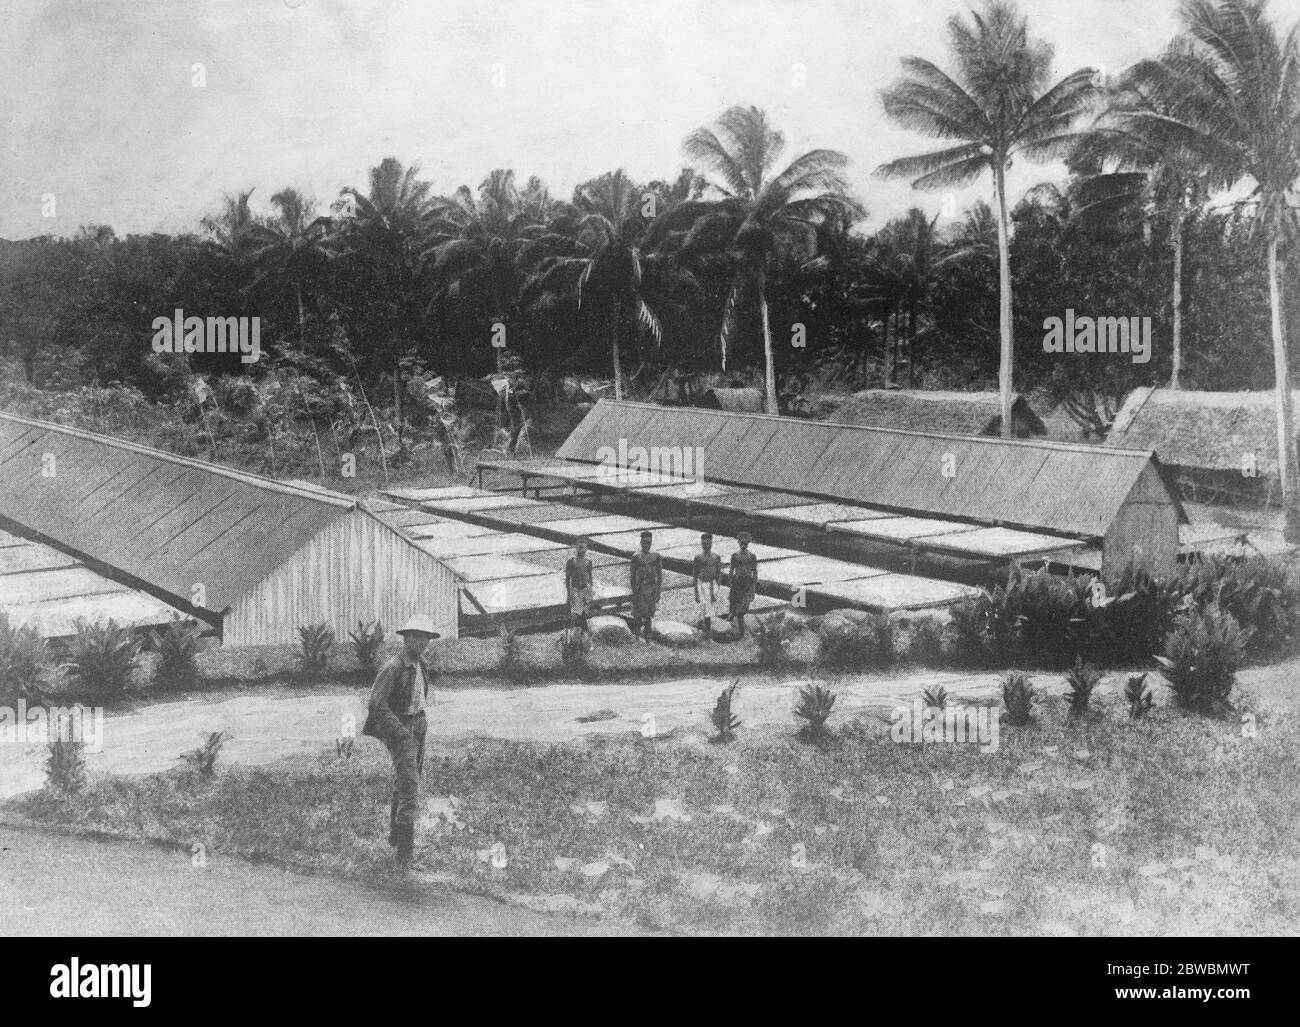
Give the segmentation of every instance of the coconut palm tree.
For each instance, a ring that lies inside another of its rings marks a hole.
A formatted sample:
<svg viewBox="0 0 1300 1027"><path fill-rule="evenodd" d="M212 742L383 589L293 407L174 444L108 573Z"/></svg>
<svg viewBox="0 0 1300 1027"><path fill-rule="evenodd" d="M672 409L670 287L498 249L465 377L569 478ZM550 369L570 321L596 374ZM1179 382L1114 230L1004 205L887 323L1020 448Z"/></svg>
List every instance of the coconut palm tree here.
<svg viewBox="0 0 1300 1027"><path fill-rule="evenodd" d="M413 347L427 305L425 263L432 203L429 183L419 179L417 165L406 166L390 156L369 171L369 189L364 193L350 186L340 191L337 245L349 273L346 289L340 292L340 305L367 336L368 347L381 367L391 369L398 436L402 431L401 358Z"/></svg>
<svg viewBox="0 0 1300 1027"><path fill-rule="evenodd" d="M528 302L547 292L572 293L579 312L591 312L605 327L611 350L616 400L623 397L621 354L629 325L650 335L657 345L663 343L665 318L680 313L683 300L700 292L694 277L664 252L643 248L653 219L675 207L689 191L689 179L684 175L675 188L661 183L640 187L620 169L580 184L566 213L551 228L567 232L577 244L577 252L553 253L541 262L525 289Z"/></svg>
<svg viewBox="0 0 1300 1027"><path fill-rule="evenodd" d="M535 177L522 194L516 187L513 170L499 169L492 171L475 192L463 185L450 197L439 201L427 225L431 233L428 255L439 298L473 295L486 305L489 321L510 327L518 321L518 299L531 267L555 246L567 247L566 241L547 230L546 217L557 215L558 208ZM498 349L498 366L503 352Z"/></svg>
<svg viewBox="0 0 1300 1027"><path fill-rule="evenodd" d="M326 217L315 217L312 203L291 186L270 197L277 215L249 231L256 246L250 258L263 269L259 278L275 275L288 280L293 287L296 300L299 340L301 344L305 318L304 287L308 279L317 274L334 254L331 237L331 220Z"/></svg>
<svg viewBox="0 0 1300 1027"><path fill-rule="evenodd" d="M1062 155L1072 143L1071 127L1090 105L1096 92L1092 69L1080 69L1049 87L1053 50L1047 43L1029 37L1026 20L1012 3L990 0L983 11L972 13L970 23L955 15L947 24L955 71L950 75L929 61L915 56L902 59L905 75L881 93L885 111L891 119L933 138L959 141L955 146L886 163L876 170L885 177L908 177L917 189L951 188L967 184L988 170L992 173L998 213L1001 348L999 378L1003 437L1010 437L1013 369L1012 307L1006 174L1015 155L1041 161Z"/></svg>
<svg viewBox="0 0 1300 1027"><path fill-rule="evenodd" d="M849 159L835 150L815 149L798 156L777 174L772 170L785 147L784 135L769 124L766 113L755 107L734 106L723 113L712 128L697 128L684 141L684 152L714 174L709 183L720 199L687 201L658 218L647 242L653 247L675 231L689 229L680 246L683 256L725 253L731 268L730 282L724 306L720 342L725 369L728 340L735 327L738 304L747 292L756 300L762 323L765 369L765 411L777 413L776 379L767 298L767 284L773 261L779 252L800 251L805 258L815 258L818 226L843 217L860 217L865 212L850 196L842 171Z"/></svg>
<svg viewBox="0 0 1300 1027"><path fill-rule="evenodd" d="M1195 156L1181 147L1171 146L1168 138L1153 138L1142 132L1142 119L1149 116L1164 117L1172 113L1126 77L1111 91L1106 109L1093 127L1084 133L1069 158L1070 166L1083 176L1074 188L1079 219L1114 215L1134 206L1142 211L1145 236L1149 244L1153 220L1167 224L1173 265L1171 285L1172 319L1171 389L1180 389L1183 358L1182 334L1184 307L1182 286L1186 229L1206 200L1205 176Z"/></svg>
<svg viewBox="0 0 1300 1027"><path fill-rule="evenodd" d="M1295 26L1282 38L1267 17L1267 0L1188 0L1181 9L1185 30L1160 58L1143 62L1130 70L1134 83L1157 98L1164 113L1143 111L1132 118L1136 128L1163 146L1184 149L1199 159L1212 189L1228 188L1252 180L1255 224L1266 249L1275 383L1279 473L1289 541L1300 541L1300 486L1298 482L1288 347L1284 322L1284 279L1281 271L1283 246L1296 238L1296 215L1288 196L1300 180L1300 43Z"/></svg>

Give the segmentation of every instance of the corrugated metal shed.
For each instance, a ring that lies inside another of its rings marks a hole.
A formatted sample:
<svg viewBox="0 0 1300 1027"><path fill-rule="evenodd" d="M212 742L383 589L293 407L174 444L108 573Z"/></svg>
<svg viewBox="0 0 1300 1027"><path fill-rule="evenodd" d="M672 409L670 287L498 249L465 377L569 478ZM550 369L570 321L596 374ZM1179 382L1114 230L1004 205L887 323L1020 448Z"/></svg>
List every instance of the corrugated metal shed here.
<svg viewBox="0 0 1300 1027"><path fill-rule="evenodd" d="M416 611L432 616L444 635L456 634L457 580L453 572L353 498L319 488L297 486L66 427L0 414L0 525L74 556L113 581L139 590L222 628L225 641L249 645L296 643L298 626L327 620L338 632L355 627L357 619L381 619L387 625Z"/></svg>
<svg viewBox="0 0 1300 1027"><path fill-rule="evenodd" d="M1064 444L916 433L756 414L740 414L602 401L582 421L556 455L562 459L598 461L601 447L615 447L625 438L628 446L703 447L705 479L861 503L905 513L1095 538L1104 536L1148 468L1160 469L1152 453ZM1187 521L1176 498L1166 488L1164 501L1174 507L1178 520ZM949 478L943 473L946 465L956 472Z"/></svg>

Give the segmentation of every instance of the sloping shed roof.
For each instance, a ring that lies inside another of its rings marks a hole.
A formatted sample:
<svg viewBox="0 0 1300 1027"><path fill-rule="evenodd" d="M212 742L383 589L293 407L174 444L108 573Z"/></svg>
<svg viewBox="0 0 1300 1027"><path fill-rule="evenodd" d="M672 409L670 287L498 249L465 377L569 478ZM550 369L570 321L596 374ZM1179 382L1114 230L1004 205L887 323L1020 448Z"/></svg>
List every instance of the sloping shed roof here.
<svg viewBox="0 0 1300 1027"><path fill-rule="evenodd" d="M1001 402L998 392L920 391L880 390L859 391L834 410L829 419L835 422L901 430L991 436L1000 434ZM1013 425L1018 432L1042 436L1047 434L1046 425L1022 395L1013 398Z"/></svg>
<svg viewBox="0 0 1300 1027"><path fill-rule="evenodd" d="M175 456L132 443L47 423L0 413L0 526L13 526L71 552L188 605L195 583L204 584L207 610L221 612L330 523L358 508L356 501L211 464ZM43 466L53 468L53 476L42 476ZM46 453L55 459L52 465L44 462Z"/></svg>
<svg viewBox="0 0 1300 1027"><path fill-rule="evenodd" d="M1196 469L1240 472L1245 454L1254 453L1260 475L1277 475L1277 430L1273 391L1212 392L1143 388L1131 392L1117 415L1105 444L1116 448L1154 450L1164 464ZM1300 404L1300 391L1293 393L1293 403Z"/></svg>
<svg viewBox="0 0 1300 1027"><path fill-rule="evenodd" d="M556 454L562 459L601 461L626 438L628 447L702 446L704 479L794 492L914 513L992 524L997 523L1088 537L1103 536L1148 467L1160 468L1152 453L1065 444L917 433L773 416L602 401L591 411ZM956 474L950 478L941 473L946 454L952 454ZM1171 490L1164 489L1183 522L1187 519Z"/></svg>

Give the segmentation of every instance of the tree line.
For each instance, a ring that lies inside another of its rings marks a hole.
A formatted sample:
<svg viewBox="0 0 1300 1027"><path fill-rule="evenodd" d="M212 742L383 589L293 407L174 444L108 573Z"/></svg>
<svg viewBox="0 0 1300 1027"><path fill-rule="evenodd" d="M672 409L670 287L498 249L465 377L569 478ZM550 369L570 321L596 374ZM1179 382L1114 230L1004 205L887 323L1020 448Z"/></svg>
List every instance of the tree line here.
<svg viewBox="0 0 1300 1027"><path fill-rule="evenodd" d="M1052 79L1052 51L1012 3L994 0L949 22L946 61L909 56L880 99L887 117L940 143L938 149L885 162L876 173L944 194L976 180L991 186L991 200L959 212L945 195L940 217L915 207L868 234L857 228L867 213L849 188L842 152L820 148L789 157L781 130L757 107L736 106L683 140L684 169L676 176L642 183L615 169L580 184L568 199L553 197L543 181L498 168L477 185L440 196L414 165L389 156L324 209L293 187L231 196L191 234L117 237L109 226L89 225L72 238L43 238L0 246L0 338L49 387L85 380L131 382L155 398L177 387L177 370L154 358L148 346L151 318L180 307L193 314L259 314L270 359L353 379L390 399L400 423L403 379L424 369L463 379L514 366L612 377L615 392L644 392L665 372L763 370L765 408L830 369L854 386L981 387L996 381L1008 409L1013 388L1046 391L1088 430L1103 435L1123 395L1135 385L1264 389L1290 380L1287 323L1296 324L1294 188L1300 177L1300 62L1296 37L1273 24L1264 0L1188 0L1181 9L1182 29L1165 50L1109 79L1089 67ZM1043 353L1043 322L1068 307L1091 314L1151 315L1155 324L1155 360ZM1012 206L1005 173L1019 159L1066 162L1066 180L1040 185ZM1284 490L1294 505L1296 473L1289 389L1277 389ZM195 354L188 370L261 373Z"/></svg>

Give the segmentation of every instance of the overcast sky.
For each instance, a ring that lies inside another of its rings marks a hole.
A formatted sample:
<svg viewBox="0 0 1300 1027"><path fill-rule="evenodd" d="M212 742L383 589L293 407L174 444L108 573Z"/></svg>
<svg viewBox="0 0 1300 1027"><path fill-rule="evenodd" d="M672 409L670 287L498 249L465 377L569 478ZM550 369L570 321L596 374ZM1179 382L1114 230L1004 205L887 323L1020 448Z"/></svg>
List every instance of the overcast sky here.
<svg viewBox="0 0 1300 1027"><path fill-rule="evenodd" d="M478 183L495 167L514 167L520 182L535 173L566 200L575 184L620 166L638 180L676 176L684 136L736 102L763 106L788 138L787 158L813 146L841 149L853 159L850 176L875 225L915 203L940 213L944 197L871 176L877 164L934 145L884 119L878 92L898 75L900 55L921 55L947 65L945 20L971 6L964 0L546 0L10 0L0 49L0 238L73 234L81 223L110 223L118 232L193 231L226 193L256 186L255 207L284 185L296 185L327 206L343 185L365 186L367 169L389 155L417 164L439 193ZM1176 31L1177 0L1031 0L1030 29L1056 46L1056 76L1090 64L1112 72L1160 50ZM1011 183L1016 193L1060 169L1016 166ZM1300 11L1300 0L1273 0L1274 17L1289 25ZM958 208L992 192L983 181L955 196ZM54 194L57 217L42 217L44 195ZM202 64L206 85L193 86L194 64ZM795 85L796 64L806 68L806 85Z"/></svg>

